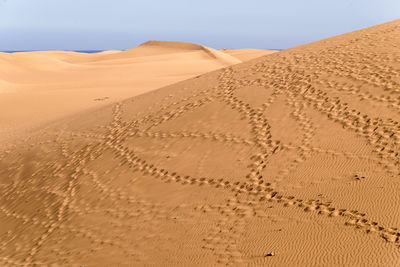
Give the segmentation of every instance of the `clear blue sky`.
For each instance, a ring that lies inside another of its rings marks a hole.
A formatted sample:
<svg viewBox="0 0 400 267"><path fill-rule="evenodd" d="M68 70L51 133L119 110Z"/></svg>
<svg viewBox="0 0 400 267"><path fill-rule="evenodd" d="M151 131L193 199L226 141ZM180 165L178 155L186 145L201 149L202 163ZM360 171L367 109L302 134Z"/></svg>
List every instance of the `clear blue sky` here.
<svg viewBox="0 0 400 267"><path fill-rule="evenodd" d="M0 0L0 50L82 50L127 49L149 40L171 40L193 42L216 48L287 48L400 18L400 0L239 0L70 0Z"/></svg>

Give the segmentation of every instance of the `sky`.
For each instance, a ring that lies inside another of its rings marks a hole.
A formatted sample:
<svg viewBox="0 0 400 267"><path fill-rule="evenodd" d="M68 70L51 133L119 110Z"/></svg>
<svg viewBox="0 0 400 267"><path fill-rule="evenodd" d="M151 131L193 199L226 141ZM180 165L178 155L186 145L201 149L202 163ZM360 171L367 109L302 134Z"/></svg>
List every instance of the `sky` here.
<svg viewBox="0 0 400 267"><path fill-rule="evenodd" d="M193 42L216 48L241 48L284 49L371 26L400 18L400 0L238 0L67 0L0 0L0 51L13 50L92 50L129 49L149 40L161 40Z"/></svg>

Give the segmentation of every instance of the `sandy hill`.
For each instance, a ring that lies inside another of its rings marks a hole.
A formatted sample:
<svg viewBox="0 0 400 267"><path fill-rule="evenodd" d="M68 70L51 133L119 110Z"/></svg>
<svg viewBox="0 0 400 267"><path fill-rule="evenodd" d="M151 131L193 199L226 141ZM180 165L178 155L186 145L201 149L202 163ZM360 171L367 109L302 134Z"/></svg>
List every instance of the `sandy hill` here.
<svg viewBox="0 0 400 267"><path fill-rule="evenodd" d="M0 156L0 260L2 265L129 266L400 266L400 191L399 168L400 138L400 20L384 24L276 53L219 70L89 112L61 120L4 148Z"/></svg>
<svg viewBox="0 0 400 267"><path fill-rule="evenodd" d="M240 63L245 60L252 58L253 52L249 53L249 57L243 60L222 52L200 45L180 42L150 41L127 51L107 51L91 54L60 51L47 51L12 53L0 53L0 141L21 132L29 132L31 129L63 117L86 110L95 108L146 92L220 68ZM260 53L265 50L258 50Z"/></svg>

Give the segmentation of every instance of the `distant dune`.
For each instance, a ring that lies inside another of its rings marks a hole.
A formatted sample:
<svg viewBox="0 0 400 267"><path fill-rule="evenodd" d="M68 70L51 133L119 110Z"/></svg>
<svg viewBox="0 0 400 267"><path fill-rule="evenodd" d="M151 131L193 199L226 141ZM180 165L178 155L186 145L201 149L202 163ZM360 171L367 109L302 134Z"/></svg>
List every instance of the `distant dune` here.
<svg viewBox="0 0 400 267"><path fill-rule="evenodd" d="M150 41L127 51L106 51L91 54L60 51L46 51L10 53L0 53L0 118L0 140L22 132L29 132L32 128L71 114L94 108L130 97L210 71L242 62L242 60L228 54L200 45L182 42Z"/></svg>
<svg viewBox="0 0 400 267"><path fill-rule="evenodd" d="M150 42L129 51L98 55L77 55L73 53L49 52L2 56L1 79L20 88L24 82L31 93L31 102L41 106L34 84L40 84L46 100L49 93L74 90L82 98L87 93L81 107L95 107L94 100L109 96L110 102L132 94L147 93L57 120L2 146L0 152L0 265L7 266L354 266L400 266L400 20L391 22L263 56L237 65L234 56L244 59L263 52L248 50L237 51L227 50L218 51L191 44ZM17 118L16 109L8 103L9 115L1 118ZM185 79L193 75L197 76L153 91L159 85ZM55 102L59 105L73 103L66 95ZM212 69L216 70L202 75L196 75Z"/></svg>

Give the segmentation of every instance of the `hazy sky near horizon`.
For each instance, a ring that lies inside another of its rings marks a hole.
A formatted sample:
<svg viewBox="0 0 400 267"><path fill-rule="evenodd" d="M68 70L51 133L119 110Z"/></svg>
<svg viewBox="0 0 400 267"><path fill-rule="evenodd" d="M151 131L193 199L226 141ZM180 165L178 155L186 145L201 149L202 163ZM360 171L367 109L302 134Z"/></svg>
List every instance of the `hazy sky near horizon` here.
<svg viewBox="0 0 400 267"><path fill-rule="evenodd" d="M277 0L273 1L263 0L203 0L199 1L177 0L65 0L0 0L0 51L11 50L91 50L126 49L134 47L148 40L167 40L193 42L216 48L246 48L283 49L382 23L398 19L400 12L400 0Z"/></svg>

